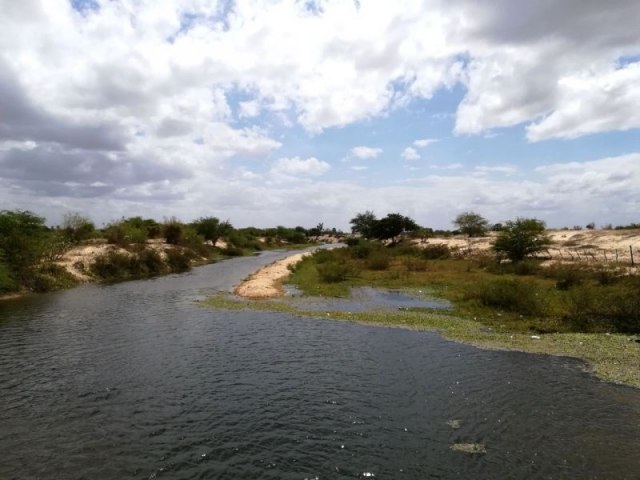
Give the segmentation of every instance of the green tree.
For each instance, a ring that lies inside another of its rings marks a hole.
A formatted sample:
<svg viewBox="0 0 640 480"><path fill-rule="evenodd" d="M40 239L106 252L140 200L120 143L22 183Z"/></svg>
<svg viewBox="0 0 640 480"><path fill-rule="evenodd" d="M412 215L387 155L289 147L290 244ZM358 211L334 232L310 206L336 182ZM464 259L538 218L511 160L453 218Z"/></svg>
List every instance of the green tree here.
<svg viewBox="0 0 640 480"><path fill-rule="evenodd" d="M468 211L459 214L453 221L454 224L460 232L470 237L482 236L488 231L488 221L478 213Z"/></svg>
<svg viewBox="0 0 640 480"><path fill-rule="evenodd" d="M75 244L92 237L95 232L95 224L88 218L83 216L78 213L69 213L64 215L61 228L63 236L67 241Z"/></svg>
<svg viewBox="0 0 640 480"><path fill-rule="evenodd" d="M210 241L215 245L218 239L228 235L233 229L232 224L228 221L221 222L217 217L202 217L194 222L194 226L197 233L202 236L205 240Z"/></svg>
<svg viewBox="0 0 640 480"><path fill-rule="evenodd" d="M359 234L365 238L373 238L373 229L377 221L375 214L371 211L366 211L363 213L359 213L353 218L350 221L352 233Z"/></svg>
<svg viewBox="0 0 640 480"><path fill-rule="evenodd" d="M416 222L410 218L397 213L392 213L374 223L372 229L371 236L380 240L391 240L394 245L396 242L398 237L403 233L415 231L420 228Z"/></svg>
<svg viewBox="0 0 640 480"><path fill-rule="evenodd" d="M8 276L20 284L27 284L31 278L31 269L36 266L43 257L47 249L47 240L50 235L49 229L44 224L44 218L40 217L29 211L22 211L18 210L12 211L2 210L0 214L0 256L5 266L4 278Z"/></svg>
<svg viewBox="0 0 640 480"><path fill-rule="evenodd" d="M523 260L527 256L545 250L551 243L551 239L546 233L545 224L543 221L533 218L518 218L514 221L506 221L493 244L493 250L499 253L506 255L511 261L516 262Z"/></svg>

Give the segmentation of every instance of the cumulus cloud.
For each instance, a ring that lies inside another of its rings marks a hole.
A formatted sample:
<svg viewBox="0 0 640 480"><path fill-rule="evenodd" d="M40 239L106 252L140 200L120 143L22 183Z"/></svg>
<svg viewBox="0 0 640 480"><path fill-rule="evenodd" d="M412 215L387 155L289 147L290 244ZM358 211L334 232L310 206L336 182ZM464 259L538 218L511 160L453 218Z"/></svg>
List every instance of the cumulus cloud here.
<svg viewBox="0 0 640 480"><path fill-rule="evenodd" d="M299 157L295 157L291 158L281 158L277 160L271 170L271 173L277 175L292 176L296 177L300 176L305 177L310 176L312 177L321 175L327 172L331 167L329 163L319 160L314 157L303 159Z"/></svg>
<svg viewBox="0 0 640 480"><path fill-rule="evenodd" d="M409 161L413 161L420 160L420 156L416 149L412 147L406 147L401 154L401 155L405 160Z"/></svg>
<svg viewBox="0 0 640 480"><path fill-rule="evenodd" d="M424 139L420 139L416 140L413 142L413 146L420 148L426 148L426 147L439 141L438 139L426 138Z"/></svg>
<svg viewBox="0 0 640 480"><path fill-rule="evenodd" d="M358 146L350 149L350 155L356 158L361 159L374 159L378 157L382 154L383 150L381 148L377 148L365 146Z"/></svg>
<svg viewBox="0 0 640 480"><path fill-rule="evenodd" d="M401 0L394 2L324 1L309 9L308 2L250 0L237 3L194 0L70 2L66 0L0 0L0 192L9 204L63 207L79 196L87 203L125 211L134 204L149 207L155 199L174 199L183 212L196 211L209 197L229 206L233 197L253 199L238 214L265 204L259 200L272 195L276 206L289 206L285 197L255 185L257 173L239 166L254 159L269 159L286 141L286 128L299 138L390 117L410 104L425 103L441 90L461 91L462 101L455 107L455 133L474 136L521 124L529 142L640 128L639 92L640 14L636 0L621 0L607 3L579 0L552 2ZM545 179L524 184L517 178L495 180L511 172L470 167L479 178L456 177L470 193L459 201L495 199L484 187L505 193L505 185L531 194L522 205L556 204L557 193L547 187L568 188L552 179L564 176L559 166L536 172ZM331 168L300 142L272 165L271 175L314 178ZM390 193L405 201L422 192L396 189L384 191L351 185L340 194L336 204L361 205L349 195ZM588 162L582 164L581 182L596 178L618 194L638 179L615 180ZM351 157L362 159L378 158L387 147L382 133L370 141L381 147L355 146ZM435 139L425 138L404 144L403 158L414 161ZM333 203L302 202L304 193L283 189L313 214ZM450 177L442 174L425 182L438 192L436 180L450 186ZM508 202L515 199L506 194L496 198ZM619 160L608 159L603 165L618 165ZM343 141L341 153L354 143ZM533 196L548 194L546 203Z"/></svg>

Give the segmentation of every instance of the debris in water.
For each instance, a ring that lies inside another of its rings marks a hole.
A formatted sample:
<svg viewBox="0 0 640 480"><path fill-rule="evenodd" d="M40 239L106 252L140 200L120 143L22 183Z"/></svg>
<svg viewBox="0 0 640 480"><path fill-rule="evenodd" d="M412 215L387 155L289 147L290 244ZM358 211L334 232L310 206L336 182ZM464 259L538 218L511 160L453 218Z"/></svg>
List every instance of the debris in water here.
<svg viewBox="0 0 640 480"><path fill-rule="evenodd" d="M450 449L456 451L472 454L480 453L483 454L487 452L486 448L483 444L477 443L455 443L450 445Z"/></svg>
<svg viewBox="0 0 640 480"><path fill-rule="evenodd" d="M461 420L457 419L452 419L446 422L452 429L459 429L461 426Z"/></svg>
<svg viewBox="0 0 640 480"><path fill-rule="evenodd" d="M540 336L536 335L532 335L531 338L536 340L540 340L541 338Z"/></svg>

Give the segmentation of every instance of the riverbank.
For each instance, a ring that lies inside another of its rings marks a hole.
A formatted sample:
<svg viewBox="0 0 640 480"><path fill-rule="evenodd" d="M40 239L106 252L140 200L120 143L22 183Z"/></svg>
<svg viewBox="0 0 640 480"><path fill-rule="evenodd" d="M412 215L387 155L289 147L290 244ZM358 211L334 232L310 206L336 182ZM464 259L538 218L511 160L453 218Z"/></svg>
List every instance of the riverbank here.
<svg viewBox="0 0 640 480"><path fill-rule="evenodd" d="M249 299L263 299L272 298L284 295L284 290L281 282L289 276L291 272L290 268L298 263L305 257L311 254L309 252L295 254L273 263L262 268L247 278L239 285L234 289L234 293L241 297Z"/></svg>
<svg viewBox="0 0 640 480"><path fill-rule="evenodd" d="M448 339L486 349L499 350L508 350L577 358L585 362L585 370L606 381L640 387L640 346L635 335L607 333L539 332L526 331L510 328L501 312L493 312L494 318L488 322L486 317L481 320L470 311L455 308L452 312L415 308L404 310L380 310L361 312L329 311L310 310L283 299L272 300L274 295L248 297L238 287L235 293L240 296L262 300L254 302L245 302L230 298L226 295L218 295L210 298L203 304L216 308L239 310L243 309L276 311L296 315L384 326L424 330L436 330ZM301 263L302 257L298 254L278 262L281 268L275 268L275 263L255 273L251 278L260 278L261 285L268 284L282 296L282 285L290 273L289 265L301 265L296 270L296 277L305 276L305 262ZM394 281L392 289L403 288L417 292L415 281L410 281L409 276ZM371 277L357 284L377 284ZM490 310L484 310L485 315L490 315Z"/></svg>

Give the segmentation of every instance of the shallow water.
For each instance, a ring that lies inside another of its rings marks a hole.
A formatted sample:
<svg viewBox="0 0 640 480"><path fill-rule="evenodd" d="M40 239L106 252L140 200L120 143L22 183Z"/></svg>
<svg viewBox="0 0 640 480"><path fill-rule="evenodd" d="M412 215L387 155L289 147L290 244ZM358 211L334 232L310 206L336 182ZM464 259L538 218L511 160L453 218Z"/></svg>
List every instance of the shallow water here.
<svg viewBox="0 0 640 480"><path fill-rule="evenodd" d="M444 340L436 334L295 317L276 313L215 311L199 307L195 300L218 290L228 290L252 270L285 254L271 252L260 257L235 259L197 269L187 274L108 286L90 286L0 304L0 478L91 478L228 478L319 479L340 478L472 479L524 478L633 479L640 473L640 391L604 383L581 371L579 362L566 358L481 350ZM480 443L486 446L486 454L468 454L450 450L453 443ZM458 430L446 423L459 419Z"/></svg>
<svg viewBox="0 0 640 480"><path fill-rule="evenodd" d="M314 311L343 311L358 312L374 310L420 308L440 310L449 310L453 307L448 301L440 299L430 298L421 291L417 292L409 292L368 287L358 287L352 289L348 298L331 298L321 297L315 298L302 296L298 290L290 287L287 293L289 294L284 301L302 309Z"/></svg>

